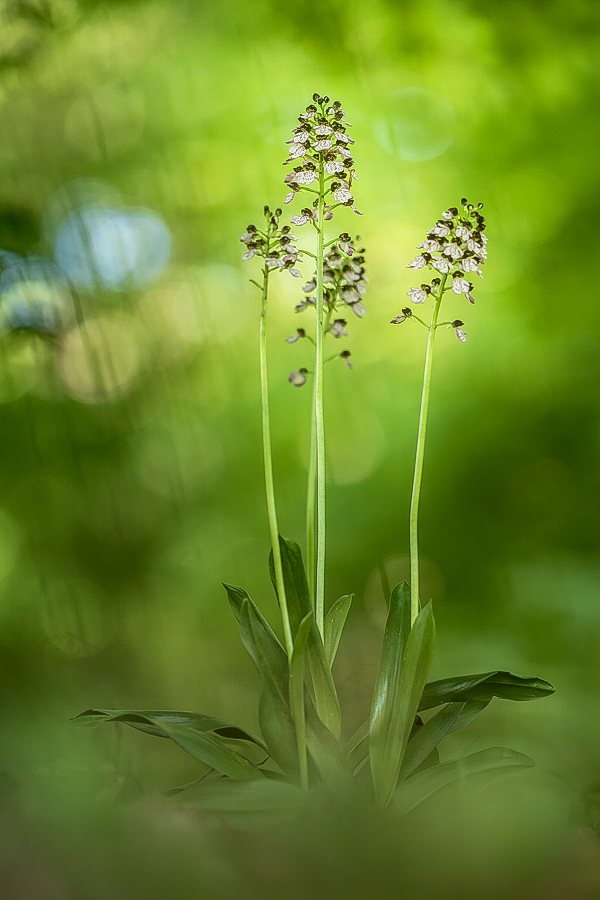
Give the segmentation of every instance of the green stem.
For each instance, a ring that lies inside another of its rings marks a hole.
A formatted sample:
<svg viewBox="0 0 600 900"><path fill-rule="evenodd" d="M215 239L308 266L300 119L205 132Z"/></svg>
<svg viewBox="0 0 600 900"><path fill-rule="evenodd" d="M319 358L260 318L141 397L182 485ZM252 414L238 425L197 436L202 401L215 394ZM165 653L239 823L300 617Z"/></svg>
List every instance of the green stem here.
<svg viewBox="0 0 600 900"><path fill-rule="evenodd" d="M314 604L316 583L315 578L315 525L316 481L317 474L316 459L316 436L314 415L311 415L310 444L307 483L306 518L307 571L310 595ZM315 403L313 388L313 410Z"/></svg>
<svg viewBox="0 0 600 900"><path fill-rule="evenodd" d="M411 599L411 626L414 622L420 609L419 590L418 518L426 434L433 356L434 341L437 323L447 275L444 275L435 302L428 336L423 381L418 429L415 463L411 497L409 526L410 532L409 542L410 546Z"/></svg>
<svg viewBox="0 0 600 900"><path fill-rule="evenodd" d="M325 190L323 160L319 164L318 242L317 247L317 314L314 417L315 427L317 484L316 493L316 566L315 617L317 625L322 637L324 633L325 546L325 445L323 399L324 361L323 271L324 247L324 198Z"/></svg>
<svg viewBox="0 0 600 900"><path fill-rule="evenodd" d="M287 653L290 660L293 652L293 640L284 582L275 497L273 472L269 404L266 336L266 321L269 271L266 265L263 272L263 282L261 298L260 330L259 337L260 376L264 471L268 520L273 559L277 594L282 617L285 642Z"/></svg>
<svg viewBox="0 0 600 900"><path fill-rule="evenodd" d="M315 532L316 499L317 487L317 456L315 416L311 416L311 423L310 444L307 484L306 519L307 567L307 575L311 598L316 599L316 583L315 560L316 555ZM322 330L325 335L333 311L329 310L325 319ZM316 378L313 393L313 410L316 406Z"/></svg>

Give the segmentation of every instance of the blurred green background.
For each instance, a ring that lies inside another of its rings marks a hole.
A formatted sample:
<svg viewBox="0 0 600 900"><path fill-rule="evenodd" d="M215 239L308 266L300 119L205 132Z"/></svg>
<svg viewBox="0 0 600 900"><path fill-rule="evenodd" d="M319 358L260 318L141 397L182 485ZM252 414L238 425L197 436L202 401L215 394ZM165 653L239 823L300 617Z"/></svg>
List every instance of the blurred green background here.
<svg viewBox="0 0 600 900"><path fill-rule="evenodd" d="M600 215L600 11L596 0L478 3L468 0L297 0L292 4L230 0L1 0L0 5L0 354L0 693L3 708L2 749L7 796L24 798L41 820L58 808L71 824L101 791L162 790L196 777L197 765L176 748L140 735L75 731L65 722L88 706L204 710L255 727L256 678L242 648L220 581L242 584L275 621L275 605L266 570L268 543L261 463L257 358L258 298L249 283L259 264L241 262L240 233L284 198L285 139L315 90L341 100L354 130L359 217L339 211L330 233L360 230L370 278L366 318L349 323L354 371L333 363L327 377L328 485L328 600L355 591L356 601L337 665L349 731L367 710L385 612L380 570L393 582L407 576L407 515L426 332L412 323L389 327L417 279L405 268L429 226L463 196L484 203L490 254L474 306L452 296L445 317L465 320L466 346L445 330L438 337L422 506L423 595L434 597L439 636L434 676L502 668L551 679L558 693L540 704L495 705L470 732L469 750L501 742L535 756L542 774L528 801L546 819L566 820L564 795L577 806L600 779L599 658L600 624L600 409L596 231ZM275 279L270 324L274 450L282 532L302 543L310 391L287 384L288 372L310 362L309 346L284 342L304 320L293 312L302 292L288 275Z"/></svg>

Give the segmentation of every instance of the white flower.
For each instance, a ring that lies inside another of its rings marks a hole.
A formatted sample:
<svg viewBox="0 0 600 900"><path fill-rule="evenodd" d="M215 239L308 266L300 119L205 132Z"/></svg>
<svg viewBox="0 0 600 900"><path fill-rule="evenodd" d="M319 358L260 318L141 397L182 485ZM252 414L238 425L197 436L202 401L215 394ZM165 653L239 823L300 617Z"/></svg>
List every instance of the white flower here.
<svg viewBox="0 0 600 900"><path fill-rule="evenodd" d="M470 283L466 279L459 277L454 277L452 281L452 290L455 294L459 295L462 293L467 293L470 291L471 287Z"/></svg>
<svg viewBox="0 0 600 900"><path fill-rule="evenodd" d="M362 302L354 302L351 307L352 311L357 317L362 318L366 313L366 308Z"/></svg>
<svg viewBox="0 0 600 900"><path fill-rule="evenodd" d="M406 293L414 303L425 303L427 298L427 294L423 289L419 288L412 288Z"/></svg>
<svg viewBox="0 0 600 900"><path fill-rule="evenodd" d="M344 166L342 162L337 160L335 161L331 161L326 163L324 167L325 171L330 175L337 174L344 172Z"/></svg>
<svg viewBox="0 0 600 900"><path fill-rule="evenodd" d="M344 144L350 143L354 143L356 142L352 140L344 133L336 131L335 133L335 137Z"/></svg>
<svg viewBox="0 0 600 900"><path fill-rule="evenodd" d="M438 223L427 233L433 234L439 237L448 237L451 233L451 229L449 226L442 223Z"/></svg>
<svg viewBox="0 0 600 900"><path fill-rule="evenodd" d="M284 204L288 204L289 203L294 199L295 193L292 189L286 196L285 201L284 199Z"/></svg>
<svg viewBox="0 0 600 900"><path fill-rule="evenodd" d="M332 129L329 125L320 125L315 127L314 131L317 136L326 136L332 133Z"/></svg>
<svg viewBox="0 0 600 900"><path fill-rule="evenodd" d="M332 143L330 139L325 139L315 142L313 145L313 149L316 151L321 151L330 149L332 147Z"/></svg>
<svg viewBox="0 0 600 900"><path fill-rule="evenodd" d="M469 251L476 253L480 253L483 249L482 245L475 241L475 240L471 238L467 240L467 247Z"/></svg>
<svg viewBox="0 0 600 900"><path fill-rule="evenodd" d="M294 225L301 226L307 223L310 219L310 217L306 215L296 215L291 218L291 221Z"/></svg>
<svg viewBox="0 0 600 900"><path fill-rule="evenodd" d="M466 226L462 225L457 225L455 229L456 236L461 239L468 240L470 236L470 230Z"/></svg>
<svg viewBox="0 0 600 900"><path fill-rule="evenodd" d="M299 143L297 144L292 144L289 149L289 157L292 159L298 158L304 156L306 153L306 147Z"/></svg>
<svg viewBox="0 0 600 900"><path fill-rule="evenodd" d="M266 266L272 268L281 268L285 265L282 259L276 258L266 258L265 261Z"/></svg>
<svg viewBox="0 0 600 900"><path fill-rule="evenodd" d="M249 250L242 256L242 260L246 260L250 259L255 255L256 251L256 250L252 249L250 250Z"/></svg>
<svg viewBox="0 0 600 900"><path fill-rule="evenodd" d="M295 173L296 177L296 182L300 184L309 185L313 183L316 179L317 175L315 171L308 169L310 170L303 170L299 172Z"/></svg>
<svg viewBox="0 0 600 900"><path fill-rule="evenodd" d="M339 203L345 203L353 200L353 196L351 192L346 188L340 188L333 193L334 200Z"/></svg>
<svg viewBox="0 0 600 900"><path fill-rule="evenodd" d="M464 272L474 271L482 278L482 272L478 264L477 260L471 257L467 257L462 260L460 264Z"/></svg>
<svg viewBox="0 0 600 900"><path fill-rule="evenodd" d="M407 267L413 269L417 270L423 268L427 265L427 261L425 257L420 255L413 260L411 262Z"/></svg>
<svg viewBox="0 0 600 900"><path fill-rule="evenodd" d="M456 334L458 338L461 342L466 342L467 338L465 332L460 328L456 328Z"/></svg>
<svg viewBox="0 0 600 900"><path fill-rule="evenodd" d="M358 292L354 289L349 287L342 289L341 294L343 301L351 305L356 304L360 300L360 296Z"/></svg>
<svg viewBox="0 0 600 900"><path fill-rule="evenodd" d="M447 274L450 270L451 264L449 260L444 258L437 258L432 261L432 266L438 271L443 274Z"/></svg>
<svg viewBox="0 0 600 900"><path fill-rule="evenodd" d="M447 210L442 213L442 217L447 220L450 220L454 218L455 214L455 210L451 209Z"/></svg>
<svg viewBox="0 0 600 900"><path fill-rule="evenodd" d="M346 158L350 158L352 154L351 153L346 147L342 146L338 146L337 148L337 152L341 155Z"/></svg>
<svg viewBox="0 0 600 900"><path fill-rule="evenodd" d="M309 135L307 131L302 131L294 135L293 139L293 143L302 144L306 143L309 139Z"/></svg>
<svg viewBox="0 0 600 900"><path fill-rule="evenodd" d="M443 251L444 255L448 256L455 260L460 258L463 254L462 249L458 245L453 243L450 243L444 247Z"/></svg>
<svg viewBox="0 0 600 900"><path fill-rule="evenodd" d="M435 252L440 250L441 245L437 241L430 239L426 239L422 244L418 245L418 249L423 249L429 252Z"/></svg>

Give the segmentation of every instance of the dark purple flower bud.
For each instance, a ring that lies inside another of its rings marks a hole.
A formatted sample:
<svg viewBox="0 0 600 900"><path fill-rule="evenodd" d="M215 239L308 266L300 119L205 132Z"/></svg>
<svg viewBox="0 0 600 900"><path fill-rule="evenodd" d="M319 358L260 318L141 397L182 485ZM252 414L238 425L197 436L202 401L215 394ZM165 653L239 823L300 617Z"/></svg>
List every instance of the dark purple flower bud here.
<svg viewBox="0 0 600 900"><path fill-rule="evenodd" d="M349 358L351 356L351 352L347 350L340 352L340 358L344 360L349 369L353 369L353 365Z"/></svg>

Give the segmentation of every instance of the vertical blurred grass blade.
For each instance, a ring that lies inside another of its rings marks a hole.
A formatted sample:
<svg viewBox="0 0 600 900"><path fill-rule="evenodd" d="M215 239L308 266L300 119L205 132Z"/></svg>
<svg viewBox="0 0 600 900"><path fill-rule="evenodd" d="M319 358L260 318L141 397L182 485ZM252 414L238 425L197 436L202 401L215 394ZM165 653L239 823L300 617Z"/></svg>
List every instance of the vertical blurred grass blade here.
<svg viewBox="0 0 600 900"><path fill-rule="evenodd" d="M354 593L348 595L344 595L334 602L326 616L324 626L324 640L326 658L330 668L334 661L345 624L354 597Z"/></svg>
<svg viewBox="0 0 600 900"><path fill-rule="evenodd" d="M289 698L292 718L295 725L297 748L299 762L300 782L303 789L308 789L308 774L306 748L306 733L304 691L304 667L306 648L312 626L314 622L314 616L311 610L302 620L297 631L294 642L294 647L290 663Z"/></svg>
<svg viewBox="0 0 600 900"><path fill-rule="evenodd" d="M271 756L291 777L296 776L298 763L296 752L295 729L291 718L289 706L289 673L287 656L281 646L263 626L262 622L248 599L243 599L240 611L240 626L242 642L254 663L263 685L259 710L259 719L261 730Z"/></svg>
<svg viewBox="0 0 600 900"><path fill-rule="evenodd" d="M390 669L388 677L380 668L373 704L372 723L369 743L371 768L376 799L380 806L386 807L396 786L403 757L430 666L435 642L435 625L431 602L420 611L406 640L406 633L410 625L410 590L405 583L393 592L394 603L391 602L382 655L382 666L386 661Z"/></svg>
<svg viewBox="0 0 600 900"><path fill-rule="evenodd" d="M394 794L394 802L401 812L407 813L438 791L455 781L487 773L489 782L502 775L510 774L536 765L529 757L507 748L499 748L495 747L480 751L464 758L430 768L403 782ZM478 779L478 787L484 787L483 781Z"/></svg>
<svg viewBox="0 0 600 900"><path fill-rule="evenodd" d="M240 587L222 582L223 586L227 592L230 606L238 622L240 621L241 609L244 600L247 600L254 610L256 617L260 621L262 629L269 634L273 641L280 645L283 650L281 643L273 631L271 627L247 592Z"/></svg>
<svg viewBox="0 0 600 900"><path fill-rule="evenodd" d="M457 703L447 705L434 716L425 724L420 727L408 743L400 771L400 780L407 778L425 761L453 726L463 710L464 704Z"/></svg>
<svg viewBox="0 0 600 900"><path fill-rule="evenodd" d="M330 667L327 660L322 639L315 622L311 627L306 649L310 672L315 705L318 716L335 737L339 738L341 730L341 711ZM294 641L300 625L308 613L313 612L300 546L280 536L280 543L285 587ZM272 553L270 560L271 579L274 580Z"/></svg>

